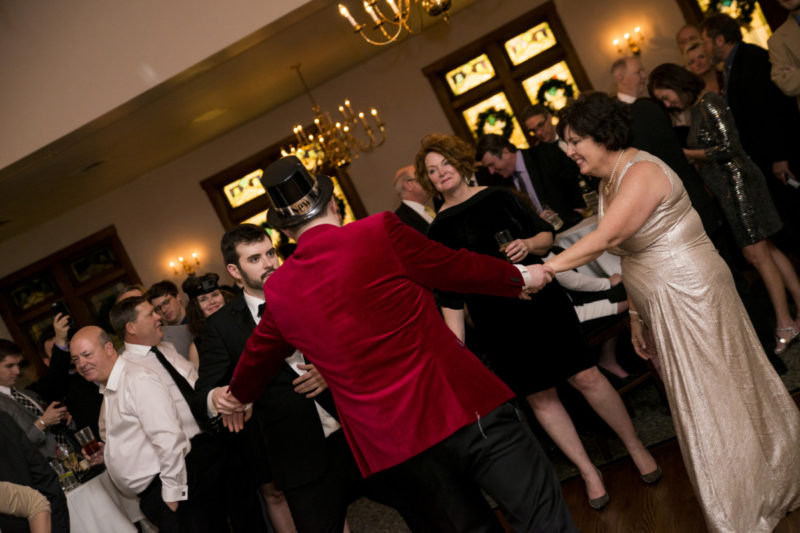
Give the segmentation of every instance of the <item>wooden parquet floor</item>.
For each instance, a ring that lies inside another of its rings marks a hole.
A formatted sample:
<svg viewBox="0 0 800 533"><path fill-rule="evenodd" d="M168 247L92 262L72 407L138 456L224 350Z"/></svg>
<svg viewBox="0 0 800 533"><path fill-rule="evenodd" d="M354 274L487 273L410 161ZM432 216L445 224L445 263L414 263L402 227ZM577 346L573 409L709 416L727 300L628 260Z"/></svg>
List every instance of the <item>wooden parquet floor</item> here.
<svg viewBox="0 0 800 533"><path fill-rule="evenodd" d="M700 508L694 496L680 453L677 442L673 439L652 449L653 454L664 472L662 480L656 486L648 486L642 483L635 467L628 458L602 468L603 477L611 498L609 505L601 511L594 511L587 505L584 482L579 478L568 480L562 485L563 493L578 528L583 533L703 533L707 531ZM775 529L775 533L800 533L800 509L786 516ZM796 393L793 398L800 406L800 393Z"/></svg>

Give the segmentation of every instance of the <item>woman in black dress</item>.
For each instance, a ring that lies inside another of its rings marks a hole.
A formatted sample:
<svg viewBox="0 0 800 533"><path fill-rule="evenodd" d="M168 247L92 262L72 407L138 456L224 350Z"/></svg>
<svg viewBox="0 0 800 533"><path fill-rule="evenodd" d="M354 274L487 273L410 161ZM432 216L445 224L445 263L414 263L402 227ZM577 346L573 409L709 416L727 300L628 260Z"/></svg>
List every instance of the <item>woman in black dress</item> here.
<svg viewBox="0 0 800 533"><path fill-rule="evenodd" d="M518 394L526 398L540 424L569 459L576 465L585 481L590 505L597 509L604 507L609 499L598 470L592 464L567 413L558 397L555 386L565 379L581 393L592 407L620 437L646 482L655 482L662 475L654 459L638 438L621 398L591 360L576 314L567 295L557 282L552 282L527 301L472 294L438 294L445 321L460 339L464 340L465 305L476 328L488 339L486 355L493 370ZM443 197L444 202L428 233L429 237L455 249L463 248L524 264L539 263L553 243L553 228L534 213L521 198L505 188L472 187L467 181L475 169L473 150L462 140L451 135L433 134L424 137L415 164L417 180L430 194ZM506 229L515 238L500 251L494 235Z"/></svg>

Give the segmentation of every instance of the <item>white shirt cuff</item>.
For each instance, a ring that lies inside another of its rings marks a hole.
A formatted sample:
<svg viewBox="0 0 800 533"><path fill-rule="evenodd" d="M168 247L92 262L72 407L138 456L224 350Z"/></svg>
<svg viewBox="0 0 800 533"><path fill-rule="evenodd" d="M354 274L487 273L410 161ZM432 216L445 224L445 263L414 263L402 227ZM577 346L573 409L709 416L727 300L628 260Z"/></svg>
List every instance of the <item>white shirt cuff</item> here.
<svg viewBox="0 0 800 533"><path fill-rule="evenodd" d="M175 487L168 487L163 484L163 477L162 479L162 498L164 502L169 502L184 501L188 499L188 485L183 485Z"/></svg>
<svg viewBox="0 0 800 533"><path fill-rule="evenodd" d="M207 410L209 418L213 418L218 416L218 412L215 407L213 403L212 397L213 389L207 394Z"/></svg>
<svg viewBox="0 0 800 533"><path fill-rule="evenodd" d="M524 282L524 288L530 288L533 282L531 274L525 266L520 264L514 264L515 267L517 267L521 274Z"/></svg>

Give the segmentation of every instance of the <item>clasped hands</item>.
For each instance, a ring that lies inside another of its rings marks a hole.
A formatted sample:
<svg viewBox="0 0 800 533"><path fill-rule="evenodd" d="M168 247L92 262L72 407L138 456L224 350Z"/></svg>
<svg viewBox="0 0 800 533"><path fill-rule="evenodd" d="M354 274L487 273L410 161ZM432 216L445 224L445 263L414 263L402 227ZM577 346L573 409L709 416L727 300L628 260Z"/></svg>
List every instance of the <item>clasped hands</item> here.
<svg viewBox="0 0 800 533"><path fill-rule="evenodd" d="M518 298L525 300L530 300L530 294L536 293L555 278L555 271L547 265L535 264L533 265L526 265L525 268L529 271L532 280L530 286L524 288Z"/></svg>

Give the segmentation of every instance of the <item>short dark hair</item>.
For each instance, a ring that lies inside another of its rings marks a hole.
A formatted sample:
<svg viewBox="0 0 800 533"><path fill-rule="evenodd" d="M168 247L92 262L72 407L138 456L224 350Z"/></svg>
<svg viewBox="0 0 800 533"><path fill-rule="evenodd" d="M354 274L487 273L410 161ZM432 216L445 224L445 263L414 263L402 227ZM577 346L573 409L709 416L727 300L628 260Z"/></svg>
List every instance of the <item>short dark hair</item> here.
<svg viewBox="0 0 800 533"><path fill-rule="evenodd" d="M706 16L701 25L701 32L705 32L713 41L717 35L722 35L727 43L739 43L742 39L742 34L740 25L735 19L725 14L713 12Z"/></svg>
<svg viewBox="0 0 800 533"><path fill-rule="evenodd" d="M533 116L542 115L546 117L547 116L552 114L552 112L549 108L542 104L534 104L526 107L520 115L520 119L523 123Z"/></svg>
<svg viewBox="0 0 800 533"><path fill-rule="evenodd" d="M148 301L145 297L128 297L114 304L109 313L109 317L112 327L119 336L124 340L126 331L126 325L131 322L135 322L138 315L136 308L141 304Z"/></svg>
<svg viewBox="0 0 800 533"><path fill-rule="evenodd" d="M262 228L253 224L241 224L225 232L221 240L220 248L226 265L230 263L239 267L239 257L235 247L243 243L248 244L260 242L268 237L266 231Z"/></svg>
<svg viewBox="0 0 800 533"><path fill-rule="evenodd" d="M169 296L178 297L178 287L172 282L167 280L163 280L152 285L145 295L146 299L150 302L154 299L165 296Z"/></svg>
<svg viewBox="0 0 800 533"><path fill-rule="evenodd" d="M428 176L425 160L428 153L437 153L446 159L459 173L465 179L469 179L477 168L473 155L473 149L466 141L454 135L435 133L424 136L421 141L421 146L416 156L415 163L415 175L420 185L432 196L438 197L442 194L435 189Z"/></svg>
<svg viewBox="0 0 800 533"><path fill-rule="evenodd" d="M23 351L18 345L11 341L6 339L0 339L0 361L4 360L7 356L23 356Z"/></svg>
<svg viewBox="0 0 800 533"><path fill-rule="evenodd" d="M655 68L650 74L648 80L648 91L651 97L655 99L654 91L657 89L671 89L688 105L692 105L696 102L698 97L705 87L705 83L700 77L678 65L670 63L665 63Z"/></svg>
<svg viewBox="0 0 800 533"><path fill-rule="evenodd" d="M631 112L629 105L623 103L617 99L600 92L583 92L576 101L560 110L558 114L559 122L557 126L558 136L565 140L564 132L567 125L575 133L584 137L588 136L611 151L621 150L631 146L633 136Z"/></svg>
<svg viewBox="0 0 800 533"><path fill-rule="evenodd" d="M483 159L484 156L487 152L498 157L502 155L503 148L507 149L512 153L517 151L517 147L510 142L510 140L503 136L495 134L484 134L478 141L475 154L475 159L479 161Z"/></svg>

